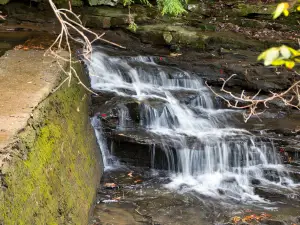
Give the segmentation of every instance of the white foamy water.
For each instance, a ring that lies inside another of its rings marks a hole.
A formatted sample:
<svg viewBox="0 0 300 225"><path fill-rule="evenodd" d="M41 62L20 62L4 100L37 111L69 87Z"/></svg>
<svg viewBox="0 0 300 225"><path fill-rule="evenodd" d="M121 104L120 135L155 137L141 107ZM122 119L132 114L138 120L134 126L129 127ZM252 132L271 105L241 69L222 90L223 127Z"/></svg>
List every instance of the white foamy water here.
<svg viewBox="0 0 300 225"><path fill-rule="evenodd" d="M98 119L97 116L96 116L91 119L91 123L95 130L95 134L97 139L98 144L101 150L103 162L104 169L107 170L112 169L119 165L119 161L111 154L109 148L108 148L105 135L103 133L102 129L101 120Z"/></svg>
<svg viewBox="0 0 300 225"><path fill-rule="evenodd" d="M179 69L157 65L151 57L139 57L125 58L111 57L99 52L94 52L90 62L87 62L90 75L92 88L99 91L110 92L120 96L127 96L139 102L140 118L140 126L149 132L161 136L163 141L160 146L166 157L165 166L169 170L172 181L165 187L183 192L194 191L204 195L220 198L228 198L246 201L265 201L255 194L251 181L258 181L262 184L275 185L282 187L293 186L293 182L288 176L284 168L280 163L280 159L270 140L258 138L245 130L231 127L228 122L234 116L235 110L221 109L209 91L203 84L201 79ZM119 129L126 132L126 122L130 117L127 106L121 106L118 111ZM109 166L109 162L113 162L101 131L97 134L100 147L104 156L105 165ZM155 170L155 146L152 150L152 166Z"/></svg>

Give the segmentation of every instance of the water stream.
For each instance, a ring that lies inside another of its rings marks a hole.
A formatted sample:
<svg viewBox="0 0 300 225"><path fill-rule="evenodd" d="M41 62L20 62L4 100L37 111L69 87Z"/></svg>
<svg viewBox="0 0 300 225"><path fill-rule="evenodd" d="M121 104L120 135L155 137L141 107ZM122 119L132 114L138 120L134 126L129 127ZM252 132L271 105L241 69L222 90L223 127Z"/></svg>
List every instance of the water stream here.
<svg viewBox="0 0 300 225"><path fill-rule="evenodd" d="M159 166L156 160L156 146L159 145L165 156L164 164L168 171L171 181L164 187L181 193L188 192L195 192L201 195L219 199L231 199L249 203L257 202L266 203L268 202L254 192L253 182L280 190L287 189L291 190L298 185L289 176L289 172L282 164L280 156L274 147L272 141L267 138L255 136L246 130L235 127L233 120L240 112L222 108L222 104L218 102L199 77L177 68L160 65L151 57L120 57L106 55L101 49L95 51L87 64L90 76L92 88L96 91L103 93L107 93L133 100L139 104L139 123L135 125L125 104L119 104L117 113L118 123L117 129L125 134L127 130L137 129L159 137L159 143L154 143L149 147L152 156L151 165L153 170ZM106 143L106 138L101 129L101 121L95 117L93 122L96 129L98 140L103 156L106 168L110 168L119 163L111 153L111 149Z"/></svg>

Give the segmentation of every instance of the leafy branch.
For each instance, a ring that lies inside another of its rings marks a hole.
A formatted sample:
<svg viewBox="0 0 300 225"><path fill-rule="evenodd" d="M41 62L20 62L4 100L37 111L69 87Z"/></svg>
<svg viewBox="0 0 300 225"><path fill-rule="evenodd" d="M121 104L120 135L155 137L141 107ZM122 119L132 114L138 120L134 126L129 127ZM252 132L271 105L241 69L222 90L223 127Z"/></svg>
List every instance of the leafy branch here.
<svg viewBox="0 0 300 225"><path fill-rule="evenodd" d="M217 96L223 99L227 103L228 107L239 109L245 109L244 116L244 121L246 122L253 116L258 116L266 110L258 111L261 104L265 109L268 108L268 103L277 99L283 102L287 106L300 110L300 79L297 79L288 89L284 91L279 93L270 91L269 97L262 98L258 97L261 91L260 89L256 94L252 96L245 94L244 89L241 94L237 95L226 89L225 87L228 82L233 77L237 74L233 74L227 79L222 78L223 84L220 90L222 93L226 93L229 97L225 97L220 93L216 92L213 88L206 83L209 89ZM265 66L284 66L291 70L296 64L300 63L300 51L284 45L278 47L274 47L270 48L263 52L258 56L258 61L263 60ZM284 2L279 4L273 14L273 19L277 18L282 14L288 16L291 9L296 6L296 10L300 12L300 5L296 5L300 2L300 0L293 0L289 2ZM300 77L300 74L296 71L293 72ZM299 43L300 48L300 40Z"/></svg>

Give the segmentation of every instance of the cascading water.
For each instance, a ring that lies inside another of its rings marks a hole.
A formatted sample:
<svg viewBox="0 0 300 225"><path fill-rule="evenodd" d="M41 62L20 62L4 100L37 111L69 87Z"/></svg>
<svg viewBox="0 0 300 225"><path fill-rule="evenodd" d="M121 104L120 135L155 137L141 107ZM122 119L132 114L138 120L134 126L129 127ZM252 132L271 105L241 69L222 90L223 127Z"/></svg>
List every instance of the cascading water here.
<svg viewBox="0 0 300 225"><path fill-rule="evenodd" d="M221 109L209 91L199 78L177 68L172 68L156 64L151 57L110 57L96 50L87 64L91 80L92 88L97 91L113 93L118 96L134 99L139 102L140 118L139 128L161 137L161 146L166 156L167 169L169 168L172 180L166 187L182 191L195 191L201 194L216 197L229 198L247 201L263 201L259 196L255 195L251 182L258 181L267 185L274 185L282 188L294 185L284 168L280 163L280 157L276 152L270 140L254 136L246 130L231 127L229 122L237 112L226 109ZM106 165L110 165L112 162L110 153L100 129L102 124L98 124L98 139ZM124 131L130 119L128 109L124 106L120 106L118 112L119 124L118 129ZM152 165L155 169L155 142L152 150Z"/></svg>
<svg viewBox="0 0 300 225"><path fill-rule="evenodd" d="M118 161L110 152L106 142L106 138L102 130L101 120L98 119L97 116L96 116L91 119L91 123L93 126L95 130L95 134L97 139L98 144L101 150L103 160L104 168L107 169L111 169L115 167L113 166L119 165L119 163Z"/></svg>

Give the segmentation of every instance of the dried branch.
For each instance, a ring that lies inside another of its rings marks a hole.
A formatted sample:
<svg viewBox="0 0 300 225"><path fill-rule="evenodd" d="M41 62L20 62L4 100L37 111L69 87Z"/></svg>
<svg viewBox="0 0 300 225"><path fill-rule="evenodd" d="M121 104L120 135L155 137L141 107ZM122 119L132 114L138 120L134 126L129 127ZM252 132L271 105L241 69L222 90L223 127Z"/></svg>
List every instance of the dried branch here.
<svg viewBox="0 0 300 225"><path fill-rule="evenodd" d="M265 108L268 108L268 103L273 100L278 99L283 102L287 106L292 107L300 110L300 80L296 81L286 90L280 93L270 91L270 96L265 98L257 99L261 91L260 89L254 96L246 95L244 89L240 96L234 94L230 91L226 90L225 87L229 80L237 74L232 74L228 79L221 78L223 84L220 91L229 95L231 97L226 97L221 94L216 92L213 88L206 83L208 87L214 94L222 99L227 103L228 107L239 109L246 109L246 112L244 112L244 119L246 123L252 116L258 116L264 112L265 110L258 112L258 107L261 103ZM295 70L294 73L300 76Z"/></svg>
<svg viewBox="0 0 300 225"><path fill-rule="evenodd" d="M69 2L69 9L58 9L52 0L49 0L49 3L61 27L60 33L59 34L53 43L48 49L45 54L49 53L58 60L57 61L61 69L67 76L63 81L54 91L55 91L59 88L66 82L70 85L72 78L75 77L80 85L81 85L87 90L94 94L96 94L85 85L80 79L79 75L74 67L74 63L78 63L80 60L73 60L72 54L71 41L76 42L82 46L82 53L81 55L84 59L89 60L93 49L92 44L98 40L112 45L120 48L125 49L125 47L102 38L105 33L99 35L85 27L82 22L79 15L76 15L72 10L71 6L71 2ZM68 62L68 67L66 70L59 61ZM65 56L61 55L60 52L63 49L67 51L69 55ZM93 38L91 41L87 36L92 36Z"/></svg>
<svg viewBox="0 0 300 225"><path fill-rule="evenodd" d="M6 20L7 15L2 15L2 11L0 11L0 19L2 20Z"/></svg>

